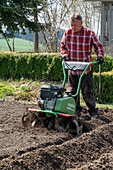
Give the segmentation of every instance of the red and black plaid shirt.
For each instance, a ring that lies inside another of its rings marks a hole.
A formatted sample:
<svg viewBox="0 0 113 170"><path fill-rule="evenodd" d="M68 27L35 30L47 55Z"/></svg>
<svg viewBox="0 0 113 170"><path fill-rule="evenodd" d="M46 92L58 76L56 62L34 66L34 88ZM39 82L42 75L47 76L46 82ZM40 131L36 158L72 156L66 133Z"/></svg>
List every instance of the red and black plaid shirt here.
<svg viewBox="0 0 113 170"><path fill-rule="evenodd" d="M102 57L103 59L104 55L103 48L101 44L98 40L94 32L90 29L83 26L80 32L78 34L76 33L71 29L66 30L62 38L61 45L61 56L63 57L64 54L67 54L69 58L69 61L74 61L85 62L83 61L91 62L92 60L92 48L93 46L97 55L97 57ZM77 72L69 71L73 74L77 74L75 73L81 74L83 72L81 71L75 71ZM86 74L88 74L90 70L91 72L92 65L90 65L90 66L86 72Z"/></svg>

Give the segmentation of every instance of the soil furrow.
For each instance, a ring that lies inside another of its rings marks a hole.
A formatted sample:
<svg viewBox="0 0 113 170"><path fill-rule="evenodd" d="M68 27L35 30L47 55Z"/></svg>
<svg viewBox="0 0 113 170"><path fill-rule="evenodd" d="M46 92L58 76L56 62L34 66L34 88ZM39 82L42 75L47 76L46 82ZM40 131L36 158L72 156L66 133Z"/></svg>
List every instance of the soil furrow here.
<svg viewBox="0 0 113 170"><path fill-rule="evenodd" d="M59 145L55 145L49 146L45 148L36 149L36 150L28 152L20 156L16 156L15 159L11 157L5 159L0 163L1 167L3 167L5 163L5 167L9 168L23 168L27 167L28 169L32 169L32 167L39 169L45 167L45 169L52 168L53 166L56 170L57 169L76 168L76 166L81 165L87 162L88 164L90 161L94 161L99 159L104 152L106 154L105 155L109 152L113 149L113 122L109 124L101 126L92 131L88 133L86 133L77 138L74 138L69 141L63 143ZM106 152L107 149L107 153Z"/></svg>
<svg viewBox="0 0 113 170"><path fill-rule="evenodd" d="M8 102L10 101L0 101L0 169L23 169L21 170L27 169L31 170L32 169L42 169L46 170L51 169L83 169L113 169L113 125L113 110L107 108L99 109L99 119L89 119L88 115L87 108L83 109L80 120L83 124L85 133L77 138L73 137L73 136L63 132L58 132L54 130L49 130L45 128L41 127L29 128L25 128L22 126L21 119L23 114L26 110L27 107L33 108L37 108L37 105L33 104L24 104L18 103L14 101Z"/></svg>

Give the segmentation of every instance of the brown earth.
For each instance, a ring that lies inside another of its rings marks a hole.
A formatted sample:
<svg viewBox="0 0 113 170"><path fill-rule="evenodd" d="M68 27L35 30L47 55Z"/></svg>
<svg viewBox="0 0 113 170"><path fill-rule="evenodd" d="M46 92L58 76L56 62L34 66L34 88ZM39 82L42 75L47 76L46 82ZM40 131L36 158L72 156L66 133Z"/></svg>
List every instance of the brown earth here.
<svg viewBox="0 0 113 170"><path fill-rule="evenodd" d="M113 170L113 110L107 108L99 109L99 118L95 119L88 120L86 119L88 114L84 108L82 112L81 121L84 122L84 128L85 132L79 137L75 137L70 134L63 132L58 132L54 130L50 131L42 127L26 128L22 127L21 118L27 107L37 108L37 105L29 104L25 104L19 103L15 101L0 101L0 169L2 170L7 169L11 170L11 169L15 170L19 169L24 170L30 169L31 170L42 169L46 170L51 169L65 169L71 170L75 169L79 170L80 169L86 170L85 169L95 170L108 169Z"/></svg>

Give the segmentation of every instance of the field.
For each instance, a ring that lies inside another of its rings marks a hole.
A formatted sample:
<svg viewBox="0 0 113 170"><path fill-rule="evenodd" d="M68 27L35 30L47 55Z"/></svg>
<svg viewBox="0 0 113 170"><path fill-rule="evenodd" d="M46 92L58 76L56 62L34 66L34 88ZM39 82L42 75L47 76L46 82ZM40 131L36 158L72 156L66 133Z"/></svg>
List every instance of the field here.
<svg viewBox="0 0 113 170"><path fill-rule="evenodd" d="M28 41L23 39L15 38L15 42L14 40L15 46L15 51L20 51L29 52L33 52L34 50L34 43L32 41ZM9 51L9 49L5 40L4 39L0 39L0 51ZM43 49L42 45L39 45L39 48L43 50ZM10 44L12 48L12 40L10 40Z"/></svg>
<svg viewBox="0 0 113 170"><path fill-rule="evenodd" d="M15 39L14 43L15 41L15 51L29 51L33 52L34 47L33 46L33 42L22 39L16 38ZM0 51L9 51L9 49L5 40L4 39L0 39ZM12 48L12 40L10 40L10 44Z"/></svg>
<svg viewBox="0 0 113 170"><path fill-rule="evenodd" d="M87 170L91 169L94 170L113 169L113 109L107 107L99 108L99 117L96 119L88 119L88 115L87 107L84 105L80 119L84 126L84 132L81 136L77 137L65 132L59 132L55 130L49 130L41 126L37 126L32 128L27 128L23 127L21 120L23 114L27 108L38 108L37 103L33 101L34 102L27 103L27 98L20 95L15 97L16 96L11 97L12 93L7 93L8 96L3 98L0 102L0 170L11 169L17 170L19 169L23 170L28 169L42 169L46 170L53 169L57 169L66 170L64 169L73 170ZM15 91L15 94L22 88L28 93L31 89L27 89L24 87L32 86L32 90L34 84L34 92L37 86L37 95L39 95L39 85L32 82L19 81L17 86L13 81L12 86L14 87L18 87L18 91ZM5 86L5 92L7 91L8 87ZM3 81L0 86L3 87Z"/></svg>

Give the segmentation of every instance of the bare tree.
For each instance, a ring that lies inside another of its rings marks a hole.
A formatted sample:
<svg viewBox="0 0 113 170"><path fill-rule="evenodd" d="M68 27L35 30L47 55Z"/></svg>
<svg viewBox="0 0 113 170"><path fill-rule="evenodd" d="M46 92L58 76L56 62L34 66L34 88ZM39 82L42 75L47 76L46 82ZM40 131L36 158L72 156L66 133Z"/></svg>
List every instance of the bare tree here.
<svg viewBox="0 0 113 170"><path fill-rule="evenodd" d="M49 52L57 52L58 37L60 29L62 29L66 25L68 21L69 23L69 16L67 21L67 15L68 17L71 11L71 8L73 4L74 2L75 4L75 0L49 0L46 2L46 6L47 7L43 8L43 13L42 11L39 17L40 17L41 22L43 22L45 26L45 29L42 31L44 40L45 41L46 49Z"/></svg>
<svg viewBox="0 0 113 170"><path fill-rule="evenodd" d="M72 9L73 11L78 12L80 13L83 19L84 25L87 27L91 27L92 13L93 13L92 8L93 7L91 2L85 2L82 0L77 0L77 2L73 4Z"/></svg>
<svg viewBox="0 0 113 170"><path fill-rule="evenodd" d="M101 20L101 2L95 2L97 3L93 3L93 12L94 10L93 17L93 24L92 22L93 26L93 30L94 29L97 36L99 37L100 36L100 32Z"/></svg>
<svg viewBox="0 0 113 170"><path fill-rule="evenodd" d="M42 23L44 23L44 27L46 27L42 31L43 36L44 44L46 47L46 51L49 52L57 52L58 48L57 46L58 44L58 36L61 29L67 29L69 26L69 17L72 12L78 12L82 15L83 19L84 25L91 28L92 29L97 29L96 31L99 35L99 31L100 16L99 9L93 8L100 3L96 2L85 2L82 0L44 0L44 4L45 6L42 11L39 15L39 21Z"/></svg>
<svg viewBox="0 0 113 170"><path fill-rule="evenodd" d="M78 12L82 15L83 21L85 26L90 28L94 30L99 37L99 33L100 21L101 10L99 6L100 6L100 2L96 1L98 2L88 2L81 0L77 0L77 2L73 4L72 9L72 11L76 11Z"/></svg>

